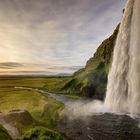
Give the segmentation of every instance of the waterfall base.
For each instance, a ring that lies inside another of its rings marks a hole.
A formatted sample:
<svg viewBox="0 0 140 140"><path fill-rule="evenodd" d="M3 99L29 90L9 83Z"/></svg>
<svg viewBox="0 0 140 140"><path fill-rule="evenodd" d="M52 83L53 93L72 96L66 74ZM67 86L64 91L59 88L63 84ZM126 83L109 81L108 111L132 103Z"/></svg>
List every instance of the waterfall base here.
<svg viewBox="0 0 140 140"><path fill-rule="evenodd" d="M138 119L133 119L126 115L118 115L106 113L105 114L90 116L92 117L86 117L86 119L74 118L76 119L71 120L64 116L60 119L58 126L58 128L62 134L63 134L70 140L133 140L131 139L136 140L140 139L140 129L138 125L140 120Z"/></svg>

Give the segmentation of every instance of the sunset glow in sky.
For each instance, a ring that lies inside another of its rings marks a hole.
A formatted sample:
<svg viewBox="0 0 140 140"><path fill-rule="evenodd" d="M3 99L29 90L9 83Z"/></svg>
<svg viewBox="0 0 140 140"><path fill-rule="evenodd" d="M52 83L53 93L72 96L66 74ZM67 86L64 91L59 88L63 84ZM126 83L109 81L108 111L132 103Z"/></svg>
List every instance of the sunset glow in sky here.
<svg viewBox="0 0 140 140"><path fill-rule="evenodd" d="M52 68L56 70L51 74L64 73L70 73L81 67L85 65L86 61L92 56L99 45L102 41L112 34L117 25L120 21L122 16L122 10L125 4L125 0L0 0L0 74L7 73L31 71L29 72L32 73L33 69L37 71L43 71L43 74L50 74ZM5 66L5 62L8 63L12 62L21 63L18 65L13 67L11 63Z"/></svg>

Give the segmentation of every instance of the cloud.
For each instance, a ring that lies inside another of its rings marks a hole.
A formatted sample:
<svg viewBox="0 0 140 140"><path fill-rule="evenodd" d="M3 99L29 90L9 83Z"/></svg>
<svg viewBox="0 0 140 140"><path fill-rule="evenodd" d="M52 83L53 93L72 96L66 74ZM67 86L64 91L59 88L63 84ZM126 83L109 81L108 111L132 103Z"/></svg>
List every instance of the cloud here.
<svg viewBox="0 0 140 140"><path fill-rule="evenodd" d="M0 69L10 69L18 67L21 67L22 65L23 64L15 63L11 63L8 62L4 63L0 63Z"/></svg>
<svg viewBox="0 0 140 140"><path fill-rule="evenodd" d="M123 0L97 0L33 0L0 0L0 61L3 62L35 63L39 63L47 65L64 66L78 66L85 65L86 61L91 57L100 43L107 37L112 33L116 26L120 21L125 1Z"/></svg>
<svg viewBox="0 0 140 140"><path fill-rule="evenodd" d="M11 75L30 75L34 74L39 75L37 74L42 75L60 75L60 74L62 75L71 74L75 71L82 68L82 66L64 66L48 65L40 64L24 63L20 64L22 63L5 62L7 63L0 63L0 75L8 75L6 74Z"/></svg>

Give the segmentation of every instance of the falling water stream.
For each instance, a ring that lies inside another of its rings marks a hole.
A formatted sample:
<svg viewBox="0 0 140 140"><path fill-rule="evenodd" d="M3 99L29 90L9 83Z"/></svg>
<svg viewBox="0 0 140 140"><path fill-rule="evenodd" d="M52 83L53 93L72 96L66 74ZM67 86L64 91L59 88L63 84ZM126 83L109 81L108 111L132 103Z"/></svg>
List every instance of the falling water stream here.
<svg viewBox="0 0 140 140"><path fill-rule="evenodd" d="M108 109L113 112L128 112L131 114L139 114L140 112L140 0L128 0L125 8L125 12L121 23L118 36L115 44L113 60L111 69L109 73L106 97L104 105Z"/></svg>

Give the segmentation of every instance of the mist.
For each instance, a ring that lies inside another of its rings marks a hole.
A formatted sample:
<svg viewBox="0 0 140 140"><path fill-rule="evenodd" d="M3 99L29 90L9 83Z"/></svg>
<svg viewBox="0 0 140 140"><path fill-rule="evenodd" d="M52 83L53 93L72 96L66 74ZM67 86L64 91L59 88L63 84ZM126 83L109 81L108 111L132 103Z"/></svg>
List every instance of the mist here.
<svg viewBox="0 0 140 140"><path fill-rule="evenodd" d="M70 119L80 118L84 118L88 116L91 116L95 114L101 114L106 112L107 111L104 107L104 103L103 101L95 100L78 100L80 101L76 101L71 103L66 104L65 108L61 113L61 114L59 115L66 116Z"/></svg>

